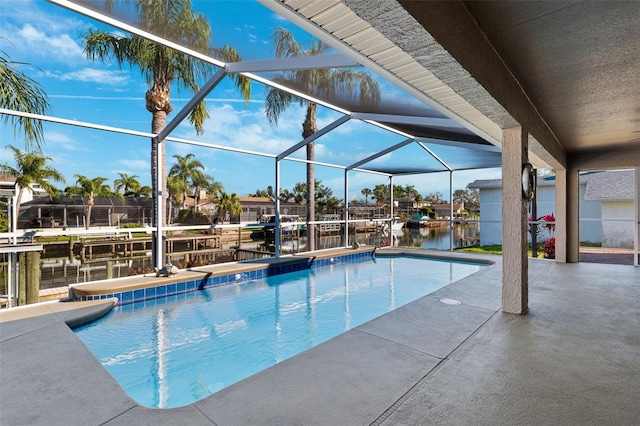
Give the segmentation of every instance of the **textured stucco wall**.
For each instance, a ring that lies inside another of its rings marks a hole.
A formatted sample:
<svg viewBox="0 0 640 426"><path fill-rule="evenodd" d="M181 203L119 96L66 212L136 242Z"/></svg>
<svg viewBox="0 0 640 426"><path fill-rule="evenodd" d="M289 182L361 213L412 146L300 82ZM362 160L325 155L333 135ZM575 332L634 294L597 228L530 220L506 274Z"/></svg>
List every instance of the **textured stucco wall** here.
<svg viewBox="0 0 640 426"><path fill-rule="evenodd" d="M480 245L502 244L502 195L501 188L483 189L479 191L480 211Z"/></svg>
<svg viewBox="0 0 640 426"><path fill-rule="evenodd" d="M633 249L634 245L633 237L634 231L634 203L631 201L626 202L622 201L617 202L613 201L604 201L602 204L602 247L625 248Z"/></svg>

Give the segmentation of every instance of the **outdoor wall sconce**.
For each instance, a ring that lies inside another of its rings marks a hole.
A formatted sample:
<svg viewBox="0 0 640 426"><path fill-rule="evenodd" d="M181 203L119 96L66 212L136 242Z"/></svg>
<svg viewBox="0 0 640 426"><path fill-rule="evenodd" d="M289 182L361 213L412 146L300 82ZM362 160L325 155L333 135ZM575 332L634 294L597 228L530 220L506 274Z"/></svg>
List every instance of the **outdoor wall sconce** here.
<svg viewBox="0 0 640 426"><path fill-rule="evenodd" d="M524 200L531 201L534 197L536 186L536 181L535 170L531 164L527 162L523 165L522 174L522 192Z"/></svg>

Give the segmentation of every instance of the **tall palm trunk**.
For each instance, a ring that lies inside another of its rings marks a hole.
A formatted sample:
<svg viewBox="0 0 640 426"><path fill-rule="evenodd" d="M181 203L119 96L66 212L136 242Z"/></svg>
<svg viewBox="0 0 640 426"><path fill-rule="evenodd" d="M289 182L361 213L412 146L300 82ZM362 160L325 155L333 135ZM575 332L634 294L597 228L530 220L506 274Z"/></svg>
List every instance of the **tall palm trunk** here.
<svg viewBox="0 0 640 426"><path fill-rule="evenodd" d="M89 229L92 211L92 209L95 203L95 197L93 193L90 193L88 197L87 205L87 209L85 217L85 229Z"/></svg>
<svg viewBox="0 0 640 426"><path fill-rule="evenodd" d="M164 198L167 192L166 187L166 173L164 169L166 164L165 142L156 143L151 138L151 172L153 199L152 220L152 226L158 226L157 219L158 209L163 209L165 203ZM170 102L170 91L168 86L165 87L154 84L152 88L147 91L145 97L147 110L152 113L152 133L159 134L166 126L167 114L171 112L172 108ZM156 242L159 238L153 238L152 241L153 264L164 263L164 259L156 260ZM160 189L157 187L158 167L157 167L159 157L163 169L161 177ZM168 223L166 219L167 215L163 215L162 225ZM157 196L158 190L161 194L159 206Z"/></svg>
<svg viewBox="0 0 640 426"><path fill-rule="evenodd" d="M18 192L18 194L15 205L15 209L16 215L19 215L20 209L20 207L22 200L25 188L21 186ZM11 225L13 232L17 231L13 229L13 225Z"/></svg>
<svg viewBox="0 0 640 426"><path fill-rule="evenodd" d="M161 132L166 126L167 115L172 111L170 100L170 91L168 87L162 87L158 85L154 85L146 94L146 109L152 113L152 133L157 134ZM154 201L158 190L162 192L162 206L156 206L156 202L153 203L154 225L157 212L156 208L163 208L167 191L166 186L166 153L164 141L155 144L152 138L151 143L151 169L152 187L154 194ZM160 156L160 163L162 166L161 187L157 189L157 177L158 173L157 162L158 156ZM166 215L163 219L163 224L167 224Z"/></svg>
<svg viewBox="0 0 640 426"><path fill-rule="evenodd" d="M312 162L315 160L314 140L306 145L307 158L308 162L306 171L307 187L307 241L308 251L316 250L315 225L310 223L315 221L315 166ZM305 119L303 126L303 130L302 135L303 139L317 132L316 115L317 104L313 102L309 102Z"/></svg>
<svg viewBox="0 0 640 426"><path fill-rule="evenodd" d="M166 202L165 215L165 220L168 225L172 225L172 210L173 198L169 197Z"/></svg>

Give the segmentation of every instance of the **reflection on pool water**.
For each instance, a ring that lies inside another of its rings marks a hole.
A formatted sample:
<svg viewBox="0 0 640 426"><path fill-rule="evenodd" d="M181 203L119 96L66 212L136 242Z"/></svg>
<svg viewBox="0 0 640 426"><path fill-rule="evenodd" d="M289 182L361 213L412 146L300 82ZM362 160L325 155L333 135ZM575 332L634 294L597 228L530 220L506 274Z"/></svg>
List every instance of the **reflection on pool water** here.
<svg viewBox="0 0 640 426"><path fill-rule="evenodd" d="M189 404L361 324L432 292L479 270L484 265L402 257L380 257L352 263L342 262L323 267L275 276L116 307L112 313L97 321L75 330L76 334L97 357L133 399L144 406L164 408Z"/></svg>

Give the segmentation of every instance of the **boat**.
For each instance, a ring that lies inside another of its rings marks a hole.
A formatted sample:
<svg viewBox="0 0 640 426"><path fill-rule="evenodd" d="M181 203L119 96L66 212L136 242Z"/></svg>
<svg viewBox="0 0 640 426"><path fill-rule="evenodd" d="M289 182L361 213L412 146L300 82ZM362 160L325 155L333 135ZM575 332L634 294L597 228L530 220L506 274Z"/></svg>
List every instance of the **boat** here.
<svg viewBox="0 0 640 426"><path fill-rule="evenodd" d="M399 217L395 217L391 222L391 229L392 233L398 235L398 234L402 235L402 229L404 226L404 224ZM382 234L387 235L389 231L389 223L385 222L381 225L380 231Z"/></svg>
<svg viewBox="0 0 640 426"><path fill-rule="evenodd" d="M302 226L300 219L298 215L280 215L281 235L292 235L301 230ZM265 238L273 238L275 234L275 223L276 219L275 215L272 215L264 217L264 223L269 223L269 225L264 226L263 230Z"/></svg>
<svg viewBox="0 0 640 426"><path fill-rule="evenodd" d="M418 214L416 215L415 215L407 222L406 226L410 228L414 228L425 227L429 226L429 222L432 220L426 215Z"/></svg>
<svg viewBox="0 0 640 426"><path fill-rule="evenodd" d="M404 226L404 224L399 217L397 217L393 219L392 224L392 229L393 231L397 231L402 230L402 229Z"/></svg>

